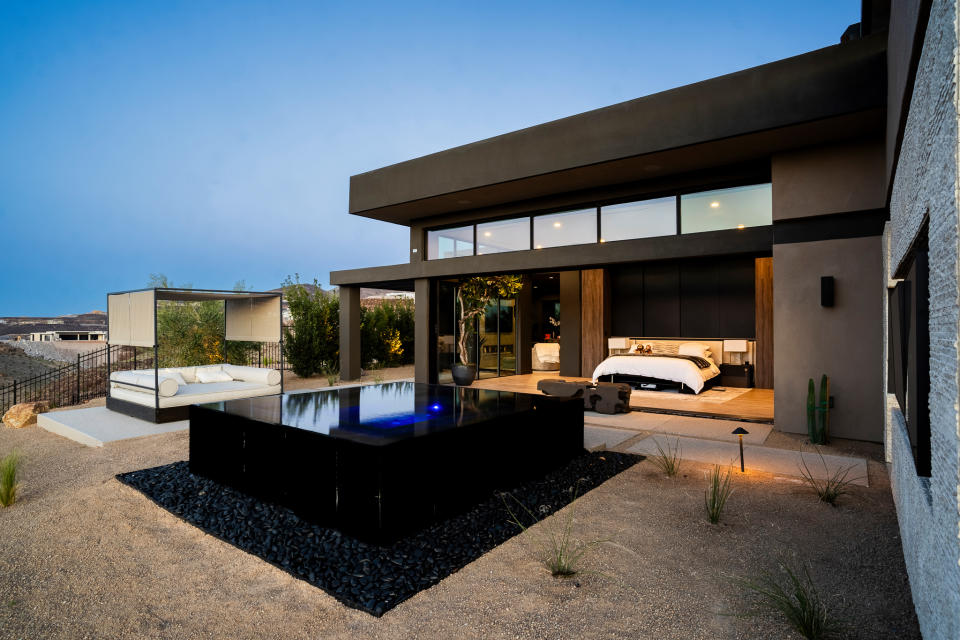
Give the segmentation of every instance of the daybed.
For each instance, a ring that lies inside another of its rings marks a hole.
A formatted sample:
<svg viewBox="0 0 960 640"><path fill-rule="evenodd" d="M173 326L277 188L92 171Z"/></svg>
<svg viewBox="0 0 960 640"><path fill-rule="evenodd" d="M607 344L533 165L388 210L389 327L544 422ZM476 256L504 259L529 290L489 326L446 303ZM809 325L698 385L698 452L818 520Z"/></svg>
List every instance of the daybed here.
<svg viewBox="0 0 960 640"><path fill-rule="evenodd" d="M113 404L111 408L118 409L117 401L139 405L150 411L156 409L183 408L182 412L165 412L170 419L186 419L188 405L195 404L269 395L281 393L281 374L279 370L226 364L216 364L203 366L160 369L155 373L154 369L146 369L113 372L110 376L111 383L108 405ZM159 380L159 395L155 391L155 380Z"/></svg>

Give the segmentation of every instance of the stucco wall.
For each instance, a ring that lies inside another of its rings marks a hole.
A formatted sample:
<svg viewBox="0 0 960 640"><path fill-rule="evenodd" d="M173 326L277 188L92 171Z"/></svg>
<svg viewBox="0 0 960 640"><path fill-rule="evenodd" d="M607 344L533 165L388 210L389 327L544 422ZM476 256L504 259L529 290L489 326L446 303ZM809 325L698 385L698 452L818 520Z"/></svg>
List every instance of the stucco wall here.
<svg viewBox="0 0 960 640"><path fill-rule="evenodd" d="M882 349L882 316L885 291L878 282L877 275L882 269L880 236L773 245L774 300L774 353L775 421L777 428L789 432L806 433L806 404L808 379L813 378L818 386L821 374L829 375L835 404L830 414L830 433L837 437L882 442L884 419L880 392L882 371L877 352ZM820 303L820 276L833 276L835 280L835 305L823 308Z"/></svg>
<svg viewBox="0 0 960 640"><path fill-rule="evenodd" d="M882 141L871 140L822 146L774 155L771 161L773 212L773 220L779 220L882 208L886 205L884 170L884 146Z"/></svg>
<svg viewBox="0 0 960 640"><path fill-rule="evenodd" d="M900 154L895 168L890 207L890 262L894 271L907 254L925 219L929 218L930 410L932 461L932 475L929 481L916 477L902 414L894 407L888 422L892 485L903 541L904 554L921 629L926 640L960 638L960 509L957 504L960 479L958 420L958 341L960 298L958 287L958 256L957 161L958 139L957 92L957 0L933 0Z"/></svg>

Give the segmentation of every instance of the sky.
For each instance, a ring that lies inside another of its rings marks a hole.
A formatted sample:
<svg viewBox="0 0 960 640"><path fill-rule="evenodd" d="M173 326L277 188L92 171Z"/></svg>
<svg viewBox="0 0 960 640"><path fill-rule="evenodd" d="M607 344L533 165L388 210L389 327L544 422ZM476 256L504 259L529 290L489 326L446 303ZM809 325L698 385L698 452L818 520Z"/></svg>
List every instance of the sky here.
<svg viewBox="0 0 960 640"><path fill-rule="evenodd" d="M409 238L405 227L348 215L349 176L466 143L836 44L847 25L859 21L859 0L811 0L807 2L582 2L325 2L105 1L68 2L0 0L0 316L43 316L104 310L106 292L144 287L153 272L201 288L231 288L240 279L255 290L275 289L290 274L327 286L330 270L406 262Z"/></svg>

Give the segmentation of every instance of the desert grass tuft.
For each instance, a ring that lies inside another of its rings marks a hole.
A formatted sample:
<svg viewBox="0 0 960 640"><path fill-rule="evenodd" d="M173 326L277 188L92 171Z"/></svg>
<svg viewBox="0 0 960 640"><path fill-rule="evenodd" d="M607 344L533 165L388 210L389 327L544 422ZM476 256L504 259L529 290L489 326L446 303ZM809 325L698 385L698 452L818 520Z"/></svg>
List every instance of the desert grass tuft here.
<svg viewBox="0 0 960 640"><path fill-rule="evenodd" d="M581 563L591 548L606 541L598 540L587 542L575 540L572 535L575 497L568 508L564 521L558 527L556 519L546 521L540 531L540 541L542 561L553 577L564 578L581 573ZM510 515L510 521L525 532L529 529L514 512L504 498L505 505ZM539 521L532 511L511 494L507 494L523 509L535 524Z"/></svg>
<svg viewBox="0 0 960 640"><path fill-rule="evenodd" d="M779 563L779 569L786 577L785 585L778 577L765 572L756 580L739 580L740 584L753 593L756 607L780 614L795 631L808 640L820 640L836 636L841 632L841 625L833 616L812 580L808 568L804 564L799 571L784 563Z"/></svg>
<svg viewBox="0 0 960 640"><path fill-rule="evenodd" d="M334 386L338 383L340 378L340 374L339 367L333 366L327 366L323 367L322 373L326 378L329 386Z"/></svg>
<svg viewBox="0 0 960 640"><path fill-rule="evenodd" d="M14 451L5 456L0 462L0 505L7 508L16 502L19 485L17 481L17 475L20 463L20 456L18 452Z"/></svg>
<svg viewBox="0 0 960 640"><path fill-rule="evenodd" d="M705 492L705 505L708 518L711 523L716 524L719 522L721 514L726 502L733 490L731 483L731 472L728 468L724 473L721 469L720 465L715 465L709 477L710 486Z"/></svg>
<svg viewBox="0 0 960 640"><path fill-rule="evenodd" d="M672 446L668 440L666 443L666 451L661 445L658 439L654 439L658 452L657 454L651 457L652 462L668 477L674 477L678 474L680 465L681 447L677 438Z"/></svg>
<svg viewBox="0 0 960 640"><path fill-rule="evenodd" d="M835 507L838 498L848 492L850 485L858 478L849 478L849 473L853 470L853 466L839 469L833 473L830 473L820 448L816 448L824 469L827 473L827 477L823 479L816 478L810 470L801 451L801 462L798 466L804 481L817 495L820 501Z"/></svg>

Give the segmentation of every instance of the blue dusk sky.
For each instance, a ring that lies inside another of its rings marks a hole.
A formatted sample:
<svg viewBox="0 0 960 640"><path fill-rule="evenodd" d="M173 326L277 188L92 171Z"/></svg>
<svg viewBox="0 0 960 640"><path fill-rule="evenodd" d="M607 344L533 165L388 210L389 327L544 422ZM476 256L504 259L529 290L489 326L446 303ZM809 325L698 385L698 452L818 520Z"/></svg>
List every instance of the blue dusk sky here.
<svg viewBox="0 0 960 640"><path fill-rule="evenodd" d="M859 21L858 0L822 0L803 2L498 2L376 3L164 1L0 2L0 219L4 246L0 255L0 316L68 314L105 308L105 292L146 286L151 272L202 288L230 288L241 279L256 290L275 288L290 273L326 284L330 270L404 262L409 258L406 228L347 215L349 176L436 151L835 44L847 25Z"/></svg>

